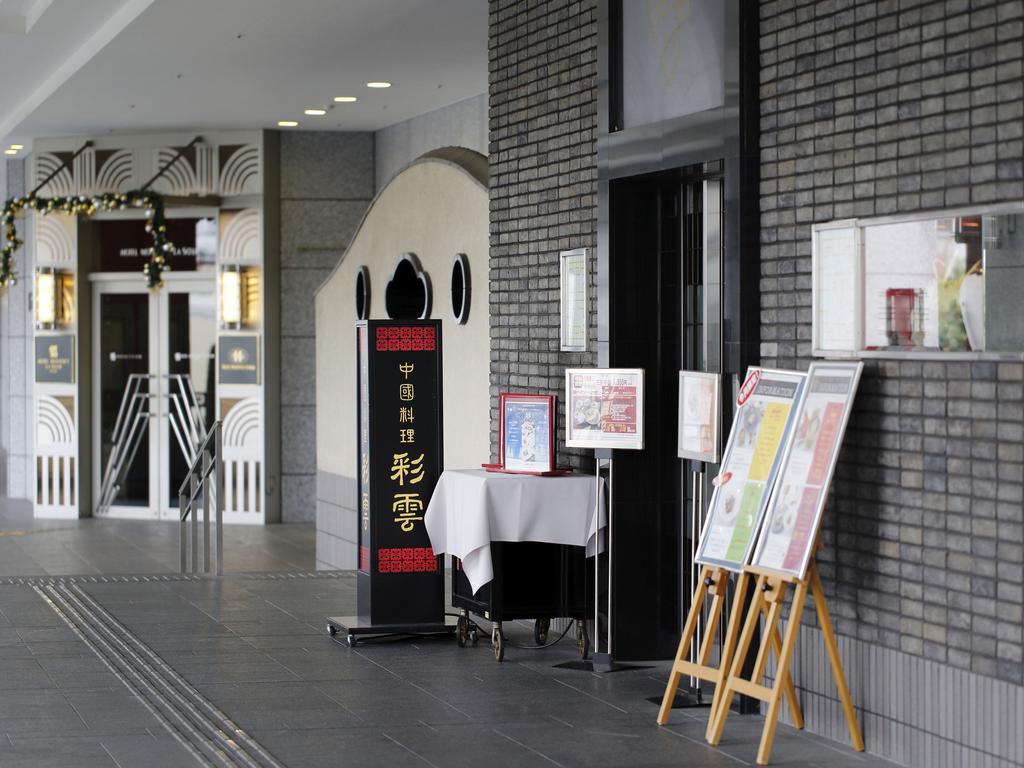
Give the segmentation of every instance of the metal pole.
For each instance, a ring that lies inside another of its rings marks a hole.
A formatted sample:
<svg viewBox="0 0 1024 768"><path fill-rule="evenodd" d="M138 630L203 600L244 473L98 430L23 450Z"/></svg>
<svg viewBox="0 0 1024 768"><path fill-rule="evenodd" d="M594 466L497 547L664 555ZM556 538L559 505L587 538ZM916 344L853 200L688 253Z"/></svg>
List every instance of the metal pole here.
<svg viewBox="0 0 1024 768"><path fill-rule="evenodd" d="M180 510L179 527L180 572L184 574L187 570L187 554L188 542L187 538L188 534L185 516L187 507L185 495L181 493L179 488L179 506Z"/></svg>
<svg viewBox="0 0 1024 768"><path fill-rule="evenodd" d="M601 481L601 459L595 455L595 462L597 518L597 531L595 542L594 560L595 564L594 575L594 604L595 608L594 621L594 653L599 652L599 582L599 553L600 533L601 492L602 488ZM606 541L608 536L608 528L606 528Z"/></svg>
<svg viewBox="0 0 1024 768"><path fill-rule="evenodd" d="M190 569L192 573L197 573L198 547L198 521L195 503L199 484L199 479L193 474L190 479L190 483L191 529L191 558Z"/></svg>
<svg viewBox="0 0 1024 768"><path fill-rule="evenodd" d="M218 576L223 575L223 519L224 479L222 445L222 428L219 421L215 427L216 431L215 438L215 454L214 459L215 463L216 483L215 509L216 521L216 572Z"/></svg>
<svg viewBox="0 0 1024 768"><path fill-rule="evenodd" d="M209 475L211 464L208 450L203 450L202 463L203 505L203 573L211 572L210 561L210 492L212 484L212 479Z"/></svg>
<svg viewBox="0 0 1024 768"><path fill-rule="evenodd" d="M608 484L609 488L608 523L608 591L607 624L606 628L607 636L606 646L610 662L612 657L612 574L613 566L612 553L613 537L612 533L613 511L613 459L609 455L608 464Z"/></svg>
<svg viewBox="0 0 1024 768"><path fill-rule="evenodd" d="M697 483L697 472L691 472L691 521L689 563L689 583L691 596L696 595L696 580L694 562L696 551L696 528L698 496ZM690 662L696 662L698 655L699 640L690 644ZM690 675L690 686L696 688L699 684L697 677ZM695 638L700 638L699 617Z"/></svg>

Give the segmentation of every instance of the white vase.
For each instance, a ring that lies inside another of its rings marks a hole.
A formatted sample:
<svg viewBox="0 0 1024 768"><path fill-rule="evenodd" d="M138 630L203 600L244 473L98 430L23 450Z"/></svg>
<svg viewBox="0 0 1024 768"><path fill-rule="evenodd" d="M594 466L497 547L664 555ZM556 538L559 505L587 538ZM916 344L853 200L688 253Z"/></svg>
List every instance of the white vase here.
<svg viewBox="0 0 1024 768"><path fill-rule="evenodd" d="M984 274L973 273L965 276L962 281L959 292L959 302L962 316L971 349L977 351L985 350L985 289Z"/></svg>

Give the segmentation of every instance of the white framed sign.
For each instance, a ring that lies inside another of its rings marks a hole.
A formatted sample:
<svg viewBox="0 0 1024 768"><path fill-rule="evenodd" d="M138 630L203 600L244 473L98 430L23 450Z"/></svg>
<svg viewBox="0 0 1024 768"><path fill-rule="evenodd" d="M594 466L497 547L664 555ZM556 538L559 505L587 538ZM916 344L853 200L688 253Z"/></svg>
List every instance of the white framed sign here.
<svg viewBox="0 0 1024 768"><path fill-rule="evenodd" d="M862 362L821 362L810 365L805 391L798 407L792 436L785 450L752 563L761 568L784 573L803 579L814 548L830 484L856 393L863 366Z"/></svg>
<svg viewBox="0 0 1024 768"><path fill-rule="evenodd" d="M644 389L644 369L566 369L566 446L571 447L643 450Z"/></svg>
<svg viewBox="0 0 1024 768"><path fill-rule="evenodd" d="M560 351L581 352L587 351L588 325L588 249L581 248L560 252Z"/></svg>
<svg viewBox="0 0 1024 768"><path fill-rule="evenodd" d="M802 372L751 367L738 396L733 424L727 442L696 555L697 562L739 572L749 561L780 465L784 447L791 436L806 377Z"/></svg>
<svg viewBox="0 0 1024 768"><path fill-rule="evenodd" d="M862 231L855 220L843 220L816 225L812 229L812 354L816 356L851 356L863 347L863 252Z"/></svg>
<svg viewBox="0 0 1024 768"><path fill-rule="evenodd" d="M719 459L720 374L695 371L679 371L678 424L678 458L717 463Z"/></svg>

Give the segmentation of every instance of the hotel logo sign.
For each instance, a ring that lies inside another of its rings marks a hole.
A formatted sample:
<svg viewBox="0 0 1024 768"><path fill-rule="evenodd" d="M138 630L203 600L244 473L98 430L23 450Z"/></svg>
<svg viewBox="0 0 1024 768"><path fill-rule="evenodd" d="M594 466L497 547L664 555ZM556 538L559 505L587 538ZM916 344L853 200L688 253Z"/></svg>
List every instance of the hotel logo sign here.
<svg viewBox="0 0 1024 768"><path fill-rule="evenodd" d="M223 335L219 337L218 359L219 379L220 384L243 384L258 385L260 381L259 350L260 338L258 334L248 334L244 335Z"/></svg>
<svg viewBox="0 0 1024 768"><path fill-rule="evenodd" d="M39 383L52 383L73 384L75 379L74 372L75 363L74 358L74 335L61 335L59 336L39 336L35 338L35 381Z"/></svg>

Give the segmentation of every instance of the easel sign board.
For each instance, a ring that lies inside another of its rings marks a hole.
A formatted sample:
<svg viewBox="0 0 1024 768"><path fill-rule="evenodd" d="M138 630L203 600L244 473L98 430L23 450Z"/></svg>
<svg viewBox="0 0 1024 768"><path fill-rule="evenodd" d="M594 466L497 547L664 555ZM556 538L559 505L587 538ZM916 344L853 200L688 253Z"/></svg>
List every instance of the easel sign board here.
<svg viewBox="0 0 1024 768"><path fill-rule="evenodd" d="M720 374L694 371L679 371L678 427L678 458L708 462L714 464L719 461L719 411Z"/></svg>
<svg viewBox="0 0 1024 768"><path fill-rule="evenodd" d="M804 580L814 550L829 487L852 408L863 366L862 362L823 362L810 365L805 393L799 405L793 436L786 449L753 560L753 565Z"/></svg>
<svg viewBox="0 0 1024 768"><path fill-rule="evenodd" d="M791 434L806 379L805 373L751 367L740 391L736 412L711 500L696 558L698 563L738 572L748 563L779 470L784 449Z"/></svg>
<svg viewBox="0 0 1024 768"><path fill-rule="evenodd" d="M644 371L640 369L566 369L566 445L570 447L643 450L644 384Z"/></svg>

